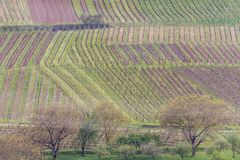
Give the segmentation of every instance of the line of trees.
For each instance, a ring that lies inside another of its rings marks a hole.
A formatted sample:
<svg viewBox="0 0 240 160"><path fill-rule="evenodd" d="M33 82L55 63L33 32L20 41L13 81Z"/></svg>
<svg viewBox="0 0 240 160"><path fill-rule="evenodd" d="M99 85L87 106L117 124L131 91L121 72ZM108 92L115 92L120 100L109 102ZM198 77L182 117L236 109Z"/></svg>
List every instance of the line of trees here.
<svg viewBox="0 0 240 160"><path fill-rule="evenodd" d="M40 110L34 117L32 121L33 126L29 136L32 141L36 144L40 146L45 147L51 150L52 158L56 159L59 150L61 146L61 142L68 137L78 132L75 143L81 148L82 156L86 155L85 154L85 149L88 144L95 141L98 138L104 139L107 145L115 134L117 130L120 126L128 121L128 117L124 115L122 111L117 108L114 104L105 102L97 105L94 109L90 110L86 110L82 109L76 112L76 109L69 107L62 107L54 106L44 110Z"/></svg>
<svg viewBox="0 0 240 160"><path fill-rule="evenodd" d="M118 147L118 151L126 160L135 155L139 151L144 154L151 156L153 160L160 151L159 146L163 145L160 133L152 134L148 133L144 134L131 134L126 136L114 137L118 132L118 128L123 127L130 122L129 117L116 106L112 103L104 102L91 109L77 109L70 106L54 106L40 110L32 117L32 125L26 133L14 137L4 136L0 137L0 145L6 146L0 150L0 159L13 159L12 156L18 157L22 157L26 159L40 159L44 148L48 148L51 152L52 159L55 160L64 140L75 137L73 144L79 148L82 156L85 156L86 147L90 144L95 144L94 151L99 158L110 154L110 150L114 148L110 146L113 144ZM166 106L159 114L160 119L159 124L163 127L169 129L174 128L182 131L182 133L186 140L186 143L176 146L174 152L184 159L190 146L191 150L191 155L194 157L198 148L214 130L218 129L222 126L235 123L236 118L230 107L222 101L216 100L206 96L191 95L174 98ZM229 136L226 139L231 146L234 158L240 144L240 140L234 136ZM219 151L223 150L226 143L219 140L216 144ZM17 154L7 154L13 152ZM20 152L17 148L21 148Z"/></svg>

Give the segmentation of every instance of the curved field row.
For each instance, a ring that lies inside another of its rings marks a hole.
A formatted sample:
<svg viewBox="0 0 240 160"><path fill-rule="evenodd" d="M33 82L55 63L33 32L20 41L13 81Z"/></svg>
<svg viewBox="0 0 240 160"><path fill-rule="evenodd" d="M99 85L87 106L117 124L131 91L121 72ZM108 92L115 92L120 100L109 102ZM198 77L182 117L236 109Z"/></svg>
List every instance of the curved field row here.
<svg viewBox="0 0 240 160"><path fill-rule="evenodd" d="M240 70L237 66L237 68L225 67L193 67L189 68L185 67L178 67L180 68L175 68L174 71L175 72L196 84L200 86L209 93L210 93L223 99L228 102L232 103L236 106L240 106L239 96L240 84L239 86L240 78Z"/></svg>
<svg viewBox="0 0 240 160"><path fill-rule="evenodd" d="M72 100L70 100L62 90L55 82L44 75L36 68L25 68L27 69L13 70L7 70L1 69L0 76L0 104L1 102L0 117L1 119L22 120L26 120L32 116L38 109L47 107L52 104L66 104L67 106L71 105L75 105Z"/></svg>
<svg viewBox="0 0 240 160"><path fill-rule="evenodd" d="M199 1L191 0L182 1L172 0L72 0L72 3L79 18L82 15L88 15L101 14L103 17L105 22L121 24L119 23L146 23L169 24L200 24L219 24L230 23L234 24L239 23L239 17L240 11L239 6L239 2L234 0L197 0Z"/></svg>
<svg viewBox="0 0 240 160"><path fill-rule="evenodd" d="M76 30L74 31L79 33L79 37L84 37L84 41L86 38L92 45L97 44L105 45L120 44L133 44L154 43L179 43L177 42L186 43L215 43L222 44L220 43L229 44L238 44L240 41L240 34L238 26L229 27L231 26L181 26L177 27L165 26L153 26L149 26L127 27L105 27L98 29L87 28L87 27L83 30ZM4 41L4 39L6 32L2 32L0 35L0 43ZM71 34L74 30L71 31L58 31L59 33L63 32L66 33ZM9 35L14 32L7 32Z"/></svg>
<svg viewBox="0 0 240 160"><path fill-rule="evenodd" d="M179 42L151 43L137 44L133 43L127 44L125 38L118 37L116 40L112 40L112 44L108 44L106 43L111 36L105 35L106 30L99 29L95 30L90 30L65 32L57 32L54 38L50 44L42 61L43 65L51 66L73 64L91 67L92 66L110 66L137 65L141 64L148 65L162 65L170 63L198 63L203 64L207 63L212 64L223 64L227 63L232 64L238 64L240 57L240 49L238 45L233 43L233 44L214 42L209 43L209 42L194 43L186 42L185 43ZM123 32L120 28L118 32Z"/></svg>
<svg viewBox="0 0 240 160"><path fill-rule="evenodd" d="M32 22L32 20L30 16L29 6L28 5L27 0L1 0L0 3L0 23L3 24L31 24Z"/></svg>
<svg viewBox="0 0 240 160"><path fill-rule="evenodd" d="M102 15L104 22L118 24L141 24L145 23L160 24L239 24L240 20L240 4L239 0L187 0L183 1L173 0L0 0L0 22L4 24L22 24L41 23L78 23L81 15L94 15L98 14Z"/></svg>
<svg viewBox="0 0 240 160"><path fill-rule="evenodd" d="M171 43L180 42L184 43L191 42L195 42L199 43L206 42L206 43L211 42L220 43L235 44L239 43L240 37L239 39L240 34L239 29L237 26L230 27L232 26L177 26L173 27L169 26L153 26L149 26L127 27L122 27L106 28L103 37L106 44L127 44L131 43L135 44L150 43ZM101 30L98 32L102 32ZM93 36L94 38L97 36Z"/></svg>
<svg viewBox="0 0 240 160"><path fill-rule="evenodd" d="M7 34L5 33L0 34L0 41L1 45L0 50L1 55L0 56L0 65L6 67L7 69L23 67L30 65L38 65L40 62L49 44L54 36L55 33L51 32L41 32L17 33L11 32Z"/></svg>
<svg viewBox="0 0 240 160"><path fill-rule="evenodd" d="M177 42L186 43L193 42L200 43L211 43L238 44L240 41L240 34L238 26L177 26L173 27L169 26L149 26L123 27L118 26L114 27L106 27L98 29L87 28L87 27L83 30L75 31L75 32L79 32L79 37L84 36L84 40L86 40L93 45L96 44L106 45L121 44L134 44L157 43L179 43ZM61 32L68 32L66 31L58 31ZM74 31L69 31L70 34Z"/></svg>
<svg viewBox="0 0 240 160"><path fill-rule="evenodd" d="M240 56L240 49L237 45L214 44L210 44L206 43L202 44L194 43L175 43L173 44L155 44L133 45L117 45L109 46L112 56L116 56L118 60L118 64L125 65L137 64L156 65L162 65L169 62L180 63L178 62L185 63L197 63L204 64L202 63L217 64L226 64L224 63L233 64L238 64Z"/></svg>
<svg viewBox="0 0 240 160"><path fill-rule="evenodd" d="M41 70L59 85L69 97L79 105L91 107L97 103L103 101L111 101L117 104L134 119L140 121L152 122L157 120L157 116L156 114L160 107L165 104L167 100L177 96L191 94L202 94L201 91L193 86L184 79L168 70L163 68L150 68L152 67L143 68L139 70L131 67L95 68L89 68L73 65L69 65L65 66L58 66L46 68L41 66Z"/></svg>
<svg viewBox="0 0 240 160"><path fill-rule="evenodd" d="M42 67L41 70L53 80L63 88L63 89L68 95L74 101L80 105L91 107L92 107L97 103L103 101L107 101L105 100L111 101L111 100L105 92L98 86L96 82L89 77L86 73L77 67L72 65L67 65L69 66L56 67L52 67L46 68L48 67Z"/></svg>
<svg viewBox="0 0 240 160"><path fill-rule="evenodd" d="M176 96L196 93L197 94L201 94L201 91L195 88L189 83L183 79L179 76L173 75L171 71L163 68L153 68L149 67L140 69L133 67L126 68L128 67L113 67L111 68L98 68L90 70L85 68L84 70L92 79L96 80L99 85L105 92L109 94L114 101L125 111L130 114L130 116L139 121L145 121L152 122L157 120L157 116L156 114L160 107L165 104L167 100Z"/></svg>

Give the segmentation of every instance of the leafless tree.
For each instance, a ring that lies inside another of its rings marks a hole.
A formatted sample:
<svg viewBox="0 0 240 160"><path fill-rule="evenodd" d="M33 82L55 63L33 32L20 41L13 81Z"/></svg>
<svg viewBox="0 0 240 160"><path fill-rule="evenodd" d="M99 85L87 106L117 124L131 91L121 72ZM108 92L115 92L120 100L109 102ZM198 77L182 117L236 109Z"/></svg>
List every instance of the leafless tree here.
<svg viewBox="0 0 240 160"><path fill-rule="evenodd" d="M77 111L70 107L61 107L53 106L49 108L41 110L34 116L32 122L33 126L31 130L30 136L31 140L37 144L49 148L51 151L53 160L54 159L56 159L58 151L59 151L61 144L62 141L69 136L75 133L76 133L78 123L79 123L77 119L78 117Z"/></svg>

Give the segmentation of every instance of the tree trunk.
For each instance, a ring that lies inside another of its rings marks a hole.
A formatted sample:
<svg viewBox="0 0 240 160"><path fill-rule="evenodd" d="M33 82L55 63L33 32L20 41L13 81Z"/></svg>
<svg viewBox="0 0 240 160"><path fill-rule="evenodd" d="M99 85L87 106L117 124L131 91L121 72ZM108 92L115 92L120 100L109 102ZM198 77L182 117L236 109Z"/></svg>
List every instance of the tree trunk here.
<svg viewBox="0 0 240 160"><path fill-rule="evenodd" d="M184 160L184 156L181 156L181 160Z"/></svg>
<svg viewBox="0 0 240 160"><path fill-rule="evenodd" d="M152 160L155 160L155 156L153 154L152 156Z"/></svg>
<svg viewBox="0 0 240 160"><path fill-rule="evenodd" d="M107 134L105 136L106 140L106 144L109 144L109 138Z"/></svg>
<svg viewBox="0 0 240 160"><path fill-rule="evenodd" d="M56 160L57 156L57 150L52 150L52 159L55 160Z"/></svg>
<svg viewBox="0 0 240 160"><path fill-rule="evenodd" d="M85 147L81 147L82 152L81 153L83 158L85 155Z"/></svg>
<svg viewBox="0 0 240 160"><path fill-rule="evenodd" d="M124 154L124 159L127 160L128 160L128 158L126 154Z"/></svg>
<svg viewBox="0 0 240 160"><path fill-rule="evenodd" d="M196 147L194 142L192 142L192 151L191 156L194 157L195 157L196 153Z"/></svg>
<svg viewBox="0 0 240 160"><path fill-rule="evenodd" d="M232 158L235 159L235 148L236 147L232 146Z"/></svg>

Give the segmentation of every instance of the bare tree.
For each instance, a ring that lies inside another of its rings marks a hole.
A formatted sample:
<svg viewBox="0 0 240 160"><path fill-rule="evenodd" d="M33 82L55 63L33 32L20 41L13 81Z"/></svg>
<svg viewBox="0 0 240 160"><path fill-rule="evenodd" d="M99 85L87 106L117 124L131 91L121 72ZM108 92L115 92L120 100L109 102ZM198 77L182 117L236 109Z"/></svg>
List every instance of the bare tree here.
<svg viewBox="0 0 240 160"><path fill-rule="evenodd" d="M176 98L168 104L161 114L160 119L162 125L170 127L176 127L181 129L184 135L187 140L191 145L192 151L192 156L195 156L196 150L199 145L203 142L210 131L214 128L221 125L226 124L230 122L233 114L225 103L217 100L213 100L207 96L189 95L188 96L178 97Z"/></svg>
<svg viewBox="0 0 240 160"><path fill-rule="evenodd" d="M115 106L114 104L105 102L103 103L99 103L101 104L97 105L94 111L94 113L96 117L96 122L99 126L101 129L101 136L105 139L107 144L108 144L110 140L116 132L119 127L123 124L128 122L128 117L124 115L122 111Z"/></svg>
<svg viewBox="0 0 240 160"><path fill-rule="evenodd" d="M53 160L54 159L56 159L61 143L64 139L76 132L78 120L77 119L77 112L72 108L51 106L49 109L41 110L34 116L32 121L33 125L30 135L32 141L40 145L49 148L51 151Z"/></svg>

